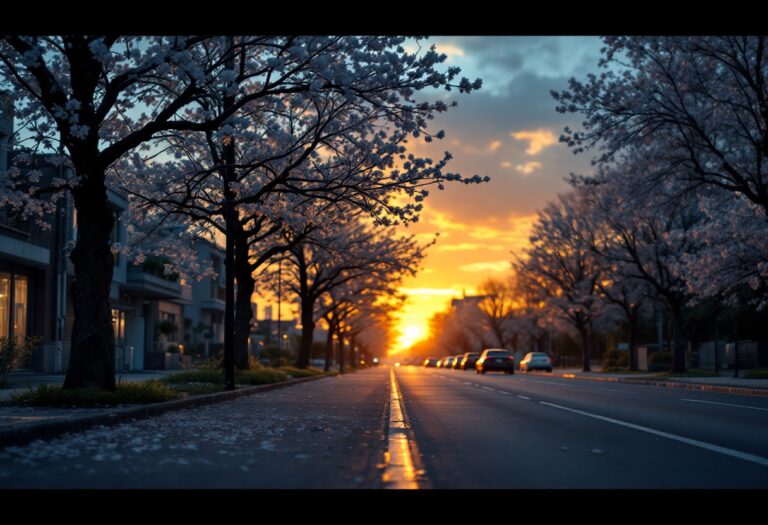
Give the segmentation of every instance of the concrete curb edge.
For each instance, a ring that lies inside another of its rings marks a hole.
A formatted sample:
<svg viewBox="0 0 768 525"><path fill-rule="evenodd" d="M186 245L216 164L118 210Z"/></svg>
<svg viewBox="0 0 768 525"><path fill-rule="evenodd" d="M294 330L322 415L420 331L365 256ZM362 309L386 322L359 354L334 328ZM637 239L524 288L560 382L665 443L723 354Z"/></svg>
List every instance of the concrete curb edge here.
<svg viewBox="0 0 768 525"><path fill-rule="evenodd" d="M594 381L656 386L661 387L682 389L687 390L759 396L768 396L768 389L714 385L710 385L699 383L692 383L647 379L618 378L614 377L592 377L580 376L573 374L537 374L535 373L531 375L546 377L559 377L567 379L573 379Z"/></svg>

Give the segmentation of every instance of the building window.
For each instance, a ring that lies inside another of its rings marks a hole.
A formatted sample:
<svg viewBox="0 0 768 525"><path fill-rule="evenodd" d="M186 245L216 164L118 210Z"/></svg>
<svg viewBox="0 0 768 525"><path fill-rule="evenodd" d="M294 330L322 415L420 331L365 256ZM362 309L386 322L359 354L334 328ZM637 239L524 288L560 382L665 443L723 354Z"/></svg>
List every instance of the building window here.
<svg viewBox="0 0 768 525"><path fill-rule="evenodd" d="M28 279L24 276L15 276L14 281L14 297L13 301L14 305L13 316L13 336L27 336L28 290Z"/></svg>
<svg viewBox="0 0 768 525"><path fill-rule="evenodd" d="M112 315L113 329L115 336L115 342L116 346L120 347L125 346L125 311L118 310L116 309L112 309Z"/></svg>
<svg viewBox="0 0 768 525"><path fill-rule="evenodd" d="M28 297L28 290L29 286L28 277L21 275L15 275L4 272L0 274L0 337L23 337L27 335Z"/></svg>
<svg viewBox="0 0 768 525"><path fill-rule="evenodd" d="M9 332L10 326L10 301L11 279L10 274L4 273L0 273L0 337L7 337L11 334Z"/></svg>

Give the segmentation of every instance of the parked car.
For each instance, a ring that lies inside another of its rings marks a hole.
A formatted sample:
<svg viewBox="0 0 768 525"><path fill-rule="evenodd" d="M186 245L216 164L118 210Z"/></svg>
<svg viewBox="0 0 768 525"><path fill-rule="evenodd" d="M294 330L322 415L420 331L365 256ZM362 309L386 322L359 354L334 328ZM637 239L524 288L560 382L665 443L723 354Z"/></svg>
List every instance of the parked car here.
<svg viewBox="0 0 768 525"><path fill-rule="evenodd" d="M528 352L521 362L519 367L521 371L544 370L548 372L552 372L552 362L550 358L547 354L538 352Z"/></svg>
<svg viewBox="0 0 768 525"><path fill-rule="evenodd" d="M424 360L423 365L425 367L437 367L439 360L436 358L429 357Z"/></svg>
<svg viewBox="0 0 768 525"><path fill-rule="evenodd" d="M466 352L468 353L464 353L459 366L462 370L468 370L475 369L476 363L480 356L480 353L470 352Z"/></svg>
<svg viewBox="0 0 768 525"><path fill-rule="evenodd" d="M515 364L514 356L509 351L502 349L486 349L481 354L476 364L476 372L480 374L484 374L489 371L501 371L507 374L514 374Z"/></svg>
<svg viewBox="0 0 768 525"><path fill-rule="evenodd" d="M461 354L454 356L454 360L452 366L453 369L459 369L461 368L461 364L464 357L464 354Z"/></svg>

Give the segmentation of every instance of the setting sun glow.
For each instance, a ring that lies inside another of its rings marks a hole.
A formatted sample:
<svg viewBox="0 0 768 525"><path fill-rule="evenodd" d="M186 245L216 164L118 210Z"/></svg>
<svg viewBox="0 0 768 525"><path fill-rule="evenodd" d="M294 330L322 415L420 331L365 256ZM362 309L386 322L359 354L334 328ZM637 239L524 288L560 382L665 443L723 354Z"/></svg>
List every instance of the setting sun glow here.
<svg viewBox="0 0 768 525"><path fill-rule="evenodd" d="M398 338L395 351L400 351L405 350L411 346L416 342L426 337L427 335L427 331L425 327L419 324L408 324L400 328L401 334Z"/></svg>

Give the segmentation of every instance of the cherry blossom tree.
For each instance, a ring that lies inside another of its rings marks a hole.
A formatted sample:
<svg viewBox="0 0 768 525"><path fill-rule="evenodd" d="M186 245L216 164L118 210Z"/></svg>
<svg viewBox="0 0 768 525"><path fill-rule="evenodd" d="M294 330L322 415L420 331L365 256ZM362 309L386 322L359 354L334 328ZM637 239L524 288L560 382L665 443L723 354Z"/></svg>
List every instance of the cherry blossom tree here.
<svg viewBox="0 0 768 525"><path fill-rule="evenodd" d="M674 372L685 371L684 325L683 309L690 298L687 289L686 275L680 270L686 259L699 252L700 243L694 233L703 218L695 200L677 201L666 197L677 192L674 180L667 181L656 193L626 193L626 181L638 177L637 172L654 166L645 159L633 158L613 167L600 170L595 181L580 189L589 195L594 208L593 223L599 225L601 235L592 237L588 244L594 252L611 265L605 290L609 291L615 302L637 305L640 298L646 293L643 288L632 283L639 281L646 283L667 308L672 318L673 334Z"/></svg>
<svg viewBox="0 0 768 525"><path fill-rule="evenodd" d="M479 294L484 297L478 304L482 317L482 328L493 335L497 347L516 350L518 343L518 335L515 328L516 306L513 293L513 284L507 280L489 278L482 282L479 288Z"/></svg>
<svg viewBox="0 0 768 525"><path fill-rule="evenodd" d="M765 36L710 36L706 37L607 37L601 63L606 70L583 81L571 80L569 89L552 95L559 102L558 111L584 114L583 130L567 130L562 138L577 152L587 149L600 149L595 162L612 163L618 154L629 149L640 149L648 159L653 159L654 169L634 170L637 180L649 189L671 178L678 180L676 199L696 198L709 220L695 233L705 245L697 256L688 260L689 290L696 295L710 297L736 289L741 283L766 292L766 236L768 216L768 174L765 167L768 154L768 64Z"/></svg>
<svg viewBox="0 0 768 525"><path fill-rule="evenodd" d="M334 289L354 281L371 277L382 282L398 282L407 275L415 275L419 264L425 254L426 246L418 243L413 237L396 237L395 232L365 224L357 218L341 212L333 229L317 231L311 239L296 246L288 252L289 271L284 283L299 300L301 312L302 334L297 364L301 368L308 366L310 349L314 335L314 329L318 318L316 306L320 298Z"/></svg>
<svg viewBox="0 0 768 525"><path fill-rule="evenodd" d="M410 99L412 92L427 86L420 80L427 72L434 85L468 91L480 84L450 84L458 70L450 69L446 74L435 74L431 67L445 58L431 51L418 61L407 55L403 56L410 68L394 75L374 77L369 67L347 71L343 88L326 78L326 67L338 67L348 59L336 45L316 59L326 65L312 74L320 77L308 91L285 94L267 104L261 100L242 107L218 132L179 133L174 137L164 137L174 151L174 157L164 162L165 175L155 178L156 184L148 193L146 183L158 169L158 162L148 163L147 157L136 156L130 166L131 180L141 181L132 193L147 205L160 206L166 213L187 214L195 220L209 223L234 244L233 271L238 283L234 325L235 351L240 366L247 366L247 339L250 322L250 295L254 289L253 272L270 257L291 247L285 243L260 253L247 251L293 222L288 215L310 225L303 209L316 201L327 207L343 205L368 212L383 223L415 220L428 191L421 188L432 184L442 188L445 181L481 182L481 178L462 179L459 175L442 172L451 155L439 161L407 155L404 145L408 137L424 135L430 140L442 137L442 131L432 135L426 132L426 123L434 113L448 108L445 103L417 103ZM218 103L201 106L211 113L224 112L237 101L225 92L209 94ZM179 190L174 194L167 193L167 181L175 172ZM234 57L230 70L242 70ZM317 224L320 212L316 207L311 215Z"/></svg>
<svg viewBox="0 0 768 525"><path fill-rule="evenodd" d="M404 136L423 136L431 113L447 109L445 102L417 103L411 96L423 87L457 88L464 93L479 87L480 81L452 83L459 71L456 67L440 73L435 67L447 58L431 50L419 56L406 53L399 37L187 37L133 38L76 36L72 37L5 37L0 43L1 81L14 87L18 115L26 126L18 133L37 148L64 147L75 174L72 180L59 182L58 190L72 191L78 213L78 242L71 256L75 266L75 325L66 387L94 386L114 389L114 349L109 303L112 266L109 242L114 216L106 198L107 174L129 152L164 148L170 134L193 132L205 134L208 139L219 133L221 158L214 170L223 178L224 220L228 233L235 229L236 156L234 134L243 108L263 118L260 123L270 137L282 131L267 118L281 103L281 97L325 91L345 100L347 105L377 109L395 130L367 128L338 155L354 147L379 159L382 145L390 156L383 166L393 169L394 155L402 160L400 168L386 171L393 178L381 184L386 188L395 185L420 202L427 192L408 176L415 171L430 173L430 183L462 179L457 175L443 172L428 159L405 158ZM408 217L418 212L420 204L400 206L384 196L371 201L367 195L343 195L345 199L380 212L389 211ZM285 166L278 173L289 172L310 156L302 147L294 151L275 153ZM234 239L227 239L228 303L234 292ZM382 163L372 162L376 170L364 169L359 172L362 177L381 172ZM234 331L234 322L227 313L227 335ZM25 199L26 195L16 191L12 198ZM264 186L268 192L279 183L274 182ZM258 157L260 162L270 158L269 153ZM313 180L326 176L320 170ZM426 138L443 137L439 132Z"/></svg>
<svg viewBox="0 0 768 525"><path fill-rule="evenodd" d="M556 317L572 326L581 336L584 371L590 371L591 335L594 322L601 315L604 305L598 284L603 278L603 268L590 246L590 237L595 234L589 221L587 198L585 191L576 190L563 195L540 211L530 237L530 246L523 257L517 257L513 263L517 275L522 275L541 299L545 300L547 307Z"/></svg>

